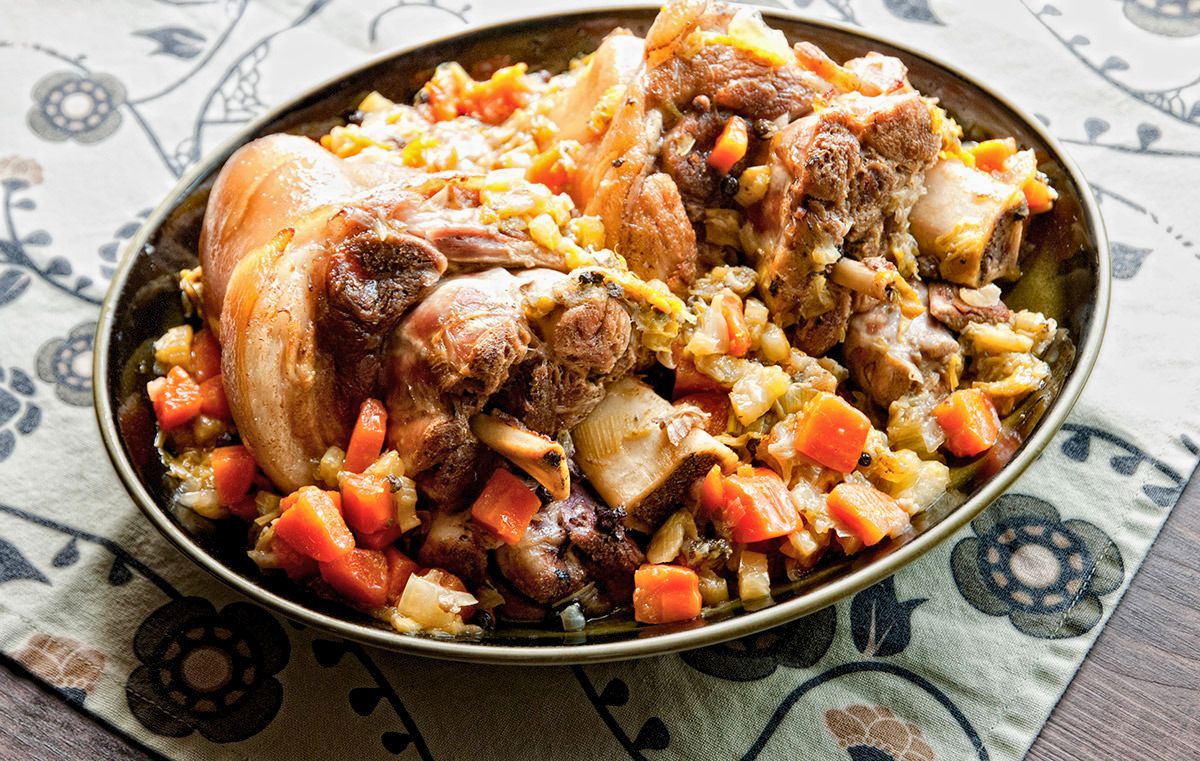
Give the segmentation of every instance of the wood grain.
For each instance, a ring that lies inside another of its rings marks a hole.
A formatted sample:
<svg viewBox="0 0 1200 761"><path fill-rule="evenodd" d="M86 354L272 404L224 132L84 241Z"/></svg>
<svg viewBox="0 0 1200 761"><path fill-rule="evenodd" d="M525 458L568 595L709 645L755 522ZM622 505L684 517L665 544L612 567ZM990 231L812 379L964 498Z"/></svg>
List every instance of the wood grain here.
<svg viewBox="0 0 1200 761"><path fill-rule="evenodd" d="M1127 759L1141 761L1175 761L1200 757L1200 554L1200 478L1195 478L1182 495L1137 576L1026 758L1030 761L1062 761L1069 759Z"/></svg>
<svg viewBox="0 0 1200 761"><path fill-rule="evenodd" d="M1200 737L1200 551L1200 478L1187 487L1138 575L1028 755L1029 761L1058 761L1116 759L1123 761L1178 761L1197 757ZM113 761L145 761L156 758L77 710L0 657L0 758L40 761L99 757Z"/></svg>
<svg viewBox="0 0 1200 761"><path fill-rule="evenodd" d="M0 656L0 758L27 761L61 761L83 759L103 759L107 761L148 761L159 758L133 745L61 699L58 695L30 677L9 659Z"/></svg>

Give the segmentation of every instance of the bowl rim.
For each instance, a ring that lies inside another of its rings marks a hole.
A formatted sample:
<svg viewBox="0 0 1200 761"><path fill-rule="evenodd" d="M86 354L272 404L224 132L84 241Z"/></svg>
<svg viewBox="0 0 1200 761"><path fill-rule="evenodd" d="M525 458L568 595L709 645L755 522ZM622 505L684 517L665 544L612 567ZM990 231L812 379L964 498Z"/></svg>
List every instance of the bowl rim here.
<svg viewBox="0 0 1200 761"><path fill-rule="evenodd" d="M857 37L868 43L879 43L942 68L1008 109L1042 140L1078 189L1083 221L1096 242L1096 297L1085 342L1077 347L1076 365L1053 403L1014 458L983 487L934 526L891 553L822 586L781 603L695 628L612 642L531 646L478 643L407 635L345 620L310 608L268 590L224 565L195 542L150 495L126 456L110 402L108 359L117 303L137 257L151 235L199 181L265 125L287 114L313 95L357 73L422 48L513 27L535 25L568 15L582 22L589 16L658 10L660 4L634 3L614 5L587 5L565 14L553 11L513 17L387 50L305 89L243 126L184 173L127 244L102 304L93 345L93 406L104 445L120 480L143 514L177 550L230 588L282 616L347 639L393 651L454 661L515 665L571 665L635 659L711 645L771 628L827 607L890 576L934 548L984 510L1036 460L1069 415L1094 367L1108 322L1111 282L1109 239L1097 202L1079 167L1041 123L1001 93L935 54L914 48L887 35L785 9L758 8L765 18L778 18Z"/></svg>

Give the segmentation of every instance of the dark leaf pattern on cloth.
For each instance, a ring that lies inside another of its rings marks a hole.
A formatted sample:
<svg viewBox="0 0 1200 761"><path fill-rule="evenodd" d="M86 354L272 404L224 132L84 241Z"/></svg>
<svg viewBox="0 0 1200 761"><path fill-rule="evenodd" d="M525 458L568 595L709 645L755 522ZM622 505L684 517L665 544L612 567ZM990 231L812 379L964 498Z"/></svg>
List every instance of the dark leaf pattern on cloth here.
<svg viewBox="0 0 1200 761"><path fill-rule="evenodd" d="M896 655L908 646L911 636L911 618L916 607L926 601L925 597L901 601L897 599L894 577L890 577L855 595L851 603L850 615L852 636L857 649L867 657Z"/></svg>
<svg viewBox="0 0 1200 761"><path fill-rule="evenodd" d="M976 535L962 540L952 550L951 565L954 580L965 599L979 611L991 616L1007 616L1016 629L1030 636L1047 639L1075 638L1091 630L1104 615L1100 597L1118 590L1124 579L1124 565L1119 549L1103 531L1091 523L1075 519L1063 521L1052 504L1032 496L1006 493L970 524Z"/></svg>
<svg viewBox="0 0 1200 761"><path fill-rule="evenodd" d="M47 585L51 583L47 577L33 565L17 547L6 539L0 538L0 584L24 580L39 582Z"/></svg>
<svg viewBox="0 0 1200 761"><path fill-rule="evenodd" d="M42 417L41 407L32 400L37 390L28 374L18 368L10 368L7 372L0 365L0 463L11 456L16 447L17 437L30 435L39 427Z"/></svg>
<svg viewBox="0 0 1200 761"><path fill-rule="evenodd" d="M143 621L134 638L133 651L142 664L133 671L126 685L126 697L131 712L143 726L157 734L180 738L198 732L207 740L220 743L234 742L254 735L272 722L280 707L284 690L275 675L289 662L290 646L285 632L275 619L256 606L242 602L231 603L219 611L207 599L187 597L172 601L154 611Z"/></svg>
<svg viewBox="0 0 1200 761"><path fill-rule="evenodd" d="M1069 437L1062 445L1062 451L1068 458L1081 463L1088 460L1092 452L1092 441L1097 439L1117 451L1107 463L1113 471L1123 476L1130 477L1135 475L1142 464L1146 464L1150 470L1169 480L1168 484L1149 482L1143 484L1142 491L1159 507L1168 508L1174 505L1188 480L1174 468L1148 454L1132 443L1107 431L1074 423L1067 423L1062 426L1063 431L1070 433ZM1199 454L1197 445L1184 435L1179 441L1183 448L1193 456Z"/></svg>
<svg viewBox="0 0 1200 761"><path fill-rule="evenodd" d="M710 675L733 681L749 681L762 679L773 674L780 665L796 668L805 668L815 665L825 655L833 641L836 628L837 612L835 607L830 607L770 630L728 642L681 653L682 660L693 668Z"/></svg>
<svg viewBox="0 0 1200 761"><path fill-rule="evenodd" d="M74 565L79 559L80 555L76 538L72 537L68 542L52 559L51 563L56 568L65 568Z"/></svg>
<svg viewBox="0 0 1200 761"><path fill-rule="evenodd" d="M942 25L941 21L933 12L929 6L928 0L883 0L883 4L893 15L910 21L928 24Z"/></svg>
<svg viewBox="0 0 1200 761"><path fill-rule="evenodd" d="M1112 259L1112 273L1114 278L1123 280L1130 279L1136 276L1147 256L1152 253L1152 249L1134 246L1114 240L1110 248Z"/></svg>
<svg viewBox="0 0 1200 761"><path fill-rule="evenodd" d="M144 37L154 41L159 45L151 55L163 54L183 59L193 59L203 51L203 43L207 40L204 35L190 28L179 26L165 26L152 29L135 31L134 35Z"/></svg>

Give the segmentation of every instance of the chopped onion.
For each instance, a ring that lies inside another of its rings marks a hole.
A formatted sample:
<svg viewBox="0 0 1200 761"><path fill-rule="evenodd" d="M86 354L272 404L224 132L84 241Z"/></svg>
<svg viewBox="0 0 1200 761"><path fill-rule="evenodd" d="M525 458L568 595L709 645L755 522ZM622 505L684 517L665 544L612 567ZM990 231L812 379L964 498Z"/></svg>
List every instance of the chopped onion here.
<svg viewBox="0 0 1200 761"><path fill-rule="evenodd" d="M770 587L769 568L767 556L763 553L742 549L738 569L738 587L739 597L744 601L765 599L770 598Z"/></svg>
<svg viewBox="0 0 1200 761"><path fill-rule="evenodd" d="M987 308L995 306L1000 303L1000 297L1001 293L1000 288L993 283L987 285L978 289L971 289L963 287L959 288L958 294L960 299L970 306L980 308Z"/></svg>
<svg viewBox="0 0 1200 761"><path fill-rule="evenodd" d="M573 632L582 631L586 625L586 618L579 603L573 603L560 612L560 617L564 631Z"/></svg>

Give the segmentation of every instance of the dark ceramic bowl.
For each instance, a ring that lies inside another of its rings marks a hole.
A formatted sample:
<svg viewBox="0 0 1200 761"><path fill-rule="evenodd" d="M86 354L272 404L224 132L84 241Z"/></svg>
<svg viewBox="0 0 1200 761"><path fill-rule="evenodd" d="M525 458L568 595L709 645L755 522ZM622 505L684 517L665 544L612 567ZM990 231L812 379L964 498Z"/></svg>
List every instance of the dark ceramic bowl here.
<svg viewBox="0 0 1200 761"><path fill-rule="evenodd" d="M616 26L644 33L657 11L647 8L588 11L527 19L474 30L386 55L343 74L272 110L194 166L149 218L127 248L101 312L95 343L95 405L102 436L118 473L145 517L190 559L229 586L277 613L336 635L395 650L456 660L535 664L579 663L631 658L691 648L754 633L823 608L896 572L964 525L1007 488L1049 442L1077 398L1097 355L1108 310L1110 277L1107 240L1097 207L1082 175L1058 145L1034 120L991 89L930 55L860 30L765 10L764 15L793 40L812 40L839 61L874 50L901 58L909 66L911 82L924 93L937 96L973 138L1007 134L1033 149L1061 196L1053 211L1034 220L1027 238L1023 278L1004 297L1011 306L1038 310L1056 318L1071 338L1051 349L1052 381L1007 420L1023 436L1023 444L1008 463L994 473L973 466L954 471L955 489L916 520L914 534L848 558L826 563L800 581L775 588L773 606L747 611L737 600L695 622L646 628L627 620L594 622L582 633L565 634L552 628L505 628L473 640L403 635L345 607L325 601L285 580L261 574L245 554L244 531L227 526L201 532L171 509L171 490L153 446L154 418L144 392L149 344L167 328L182 321L176 273L195 264L199 230L210 186L225 160L236 148L259 136L282 131L317 136L343 120L365 94L375 89L395 100L410 99L440 61L456 60L467 66L501 57L558 72L576 55L590 51Z"/></svg>

